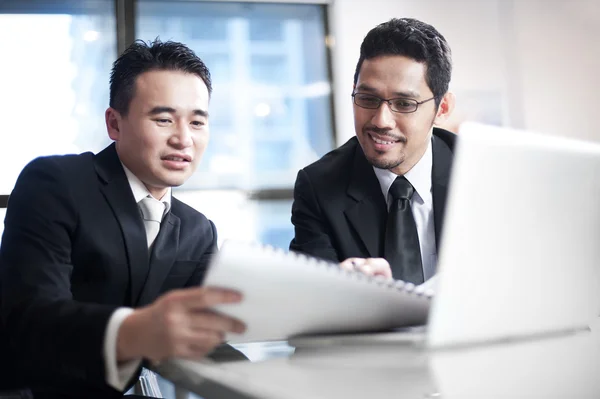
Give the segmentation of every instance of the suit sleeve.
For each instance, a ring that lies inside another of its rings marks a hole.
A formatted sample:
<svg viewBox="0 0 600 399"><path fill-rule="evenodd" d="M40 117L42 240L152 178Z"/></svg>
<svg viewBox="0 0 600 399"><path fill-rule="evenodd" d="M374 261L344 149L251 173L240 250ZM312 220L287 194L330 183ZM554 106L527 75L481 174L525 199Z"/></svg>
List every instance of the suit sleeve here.
<svg viewBox="0 0 600 399"><path fill-rule="evenodd" d="M291 218L295 231L295 235L290 244L290 250L303 253L320 258L336 262L340 261L339 257L332 242L333 236L328 226L322 209L319 204L314 188L306 171L302 169L298 173L294 189L294 201L292 207L292 214Z"/></svg>
<svg viewBox="0 0 600 399"><path fill-rule="evenodd" d="M48 377L65 374L104 385L103 341L106 327L115 307L76 302L72 297L70 279L73 269L71 262L72 237L77 229L77 212L68 187L65 174L56 158L39 158L28 165L22 172L10 197L5 220L5 228L0 249L0 316L11 347L19 354L19 362L26 364L28 369Z"/></svg>

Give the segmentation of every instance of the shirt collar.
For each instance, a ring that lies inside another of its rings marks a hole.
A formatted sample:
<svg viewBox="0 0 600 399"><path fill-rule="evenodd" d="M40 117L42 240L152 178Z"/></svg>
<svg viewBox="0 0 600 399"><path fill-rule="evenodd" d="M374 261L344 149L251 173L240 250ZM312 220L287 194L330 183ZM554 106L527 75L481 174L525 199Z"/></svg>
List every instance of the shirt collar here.
<svg viewBox="0 0 600 399"><path fill-rule="evenodd" d="M153 197L147 188L138 177L133 174L125 165L121 163L125 172L128 181L131 189L134 196L135 202L138 203L144 198L149 196ZM171 205L171 189L169 186L168 190L162 198L157 200L164 202L165 206L164 216L170 211Z"/></svg>
<svg viewBox="0 0 600 399"><path fill-rule="evenodd" d="M414 188L417 195L416 199L422 203L427 199L432 197L428 194L431 192L432 154L431 140L429 140L427 148L424 154L418 162L404 175ZM379 181L382 192L387 200L389 190L398 175L387 169L382 169L373 167L375 173Z"/></svg>

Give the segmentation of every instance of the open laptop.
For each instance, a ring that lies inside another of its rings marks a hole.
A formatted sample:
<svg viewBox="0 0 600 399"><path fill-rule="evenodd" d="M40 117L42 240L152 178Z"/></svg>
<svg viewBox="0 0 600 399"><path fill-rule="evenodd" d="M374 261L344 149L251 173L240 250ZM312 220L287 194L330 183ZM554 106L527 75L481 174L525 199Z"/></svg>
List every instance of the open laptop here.
<svg viewBox="0 0 600 399"><path fill-rule="evenodd" d="M563 332L586 327L600 315L600 144L472 123L466 123L461 128L454 161L439 258L436 294L430 311L427 338L429 347L439 347L488 342Z"/></svg>

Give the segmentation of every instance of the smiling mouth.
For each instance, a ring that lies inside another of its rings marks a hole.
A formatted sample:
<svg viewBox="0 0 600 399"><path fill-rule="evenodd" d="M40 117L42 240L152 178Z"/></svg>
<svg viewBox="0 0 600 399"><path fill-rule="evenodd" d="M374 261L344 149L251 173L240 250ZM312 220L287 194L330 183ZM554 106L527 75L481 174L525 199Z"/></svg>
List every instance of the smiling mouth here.
<svg viewBox="0 0 600 399"><path fill-rule="evenodd" d="M403 140L399 139L393 139L383 140L377 137L370 133L367 133L368 135L375 143L383 145L389 145L394 144Z"/></svg>
<svg viewBox="0 0 600 399"><path fill-rule="evenodd" d="M190 160L181 157L173 156L166 156L168 157L164 157L163 160L171 161L182 162L190 162Z"/></svg>

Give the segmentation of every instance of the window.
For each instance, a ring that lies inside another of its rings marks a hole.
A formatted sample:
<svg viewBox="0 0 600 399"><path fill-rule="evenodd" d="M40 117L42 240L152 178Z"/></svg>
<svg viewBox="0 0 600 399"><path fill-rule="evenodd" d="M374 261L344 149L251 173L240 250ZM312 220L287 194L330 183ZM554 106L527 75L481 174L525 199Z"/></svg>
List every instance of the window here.
<svg viewBox="0 0 600 399"><path fill-rule="evenodd" d="M9 194L12 189L21 170L31 160L37 156L100 150L109 143L104 123L104 111L108 104L108 79L111 65L116 55L116 39L114 2L106 0L53 2L49 1L25 1L9 0L0 2L0 36L4 38L0 43L0 52L3 56L3 61L0 65L0 86L2 90L0 105L6 116L0 128L1 137L0 154L2 172L0 176L0 194Z"/></svg>

